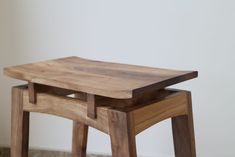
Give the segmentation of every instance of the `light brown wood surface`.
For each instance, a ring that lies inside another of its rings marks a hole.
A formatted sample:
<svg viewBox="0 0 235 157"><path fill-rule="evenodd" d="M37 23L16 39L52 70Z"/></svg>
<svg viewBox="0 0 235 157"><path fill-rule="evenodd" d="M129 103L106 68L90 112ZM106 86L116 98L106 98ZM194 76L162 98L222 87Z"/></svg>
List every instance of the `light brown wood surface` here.
<svg viewBox="0 0 235 157"><path fill-rule="evenodd" d="M168 118L172 118L172 123L175 153L176 157L196 157L191 98L190 92L186 91L172 90L166 89L165 87L197 77L197 71L179 71L131 65L96 61L84 59L77 57L64 58L23 65L5 68L4 73L14 78L27 81L29 85L12 88L12 128L11 151L12 157L27 157L28 153L29 123L29 112L37 112L55 115L73 120L73 129L72 152L72 157L85 157L86 155L88 128L90 126L110 135L112 148L112 153L113 157L137 157L135 136L146 129L159 122Z"/></svg>
<svg viewBox="0 0 235 157"><path fill-rule="evenodd" d="M96 100L95 95L89 94L87 94L87 113L88 117L95 119L96 117L96 113L97 115L96 110Z"/></svg>
<svg viewBox="0 0 235 157"><path fill-rule="evenodd" d="M72 140L72 157L86 157L87 142L88 134L88 126L82 123L76 122L78 121L73 121L73 132L72 137L73 135Z"/></svg>
<svg viewBox="0 0 235 157"><path fill-rule="evenodd" d="M72 157L86 157L87 147L88 132L89 126L83 123L78 122L74 120L73 123L72 140ZM84 95L79 93L75 93L77 94L74 94L74 98L81 100L85 99L84 98Z"/></svg>
<svg viewBox="0 0 235 157"><path fill-rule="evenodd" d="M135 136L133 118L132 113L127 113L114 110L109 110L109 130L111 141L112 153L112 157L137 157L136 147L136 143Z"/></svg>
<svg viewBox="0 0 235 157"><path fill-rule="evenodd" d="M174 143L175 155L175 157L196 157L196 150L195 141L194 128L193 119L191 94L189 91L187 94L187 114L185 115L174 117L172 117L172 127Z"/></svg>
<svg viewBox="0 0 235 157"><path fill-rule="evenodd" d="M23 90L23 111L44 113L58 116L73 120L90 126L102 131L103 132L108 133L108 117L107 108L109 107L101 107L97 108L97 115L96 119L89 118L87 115L87 102L86 102L72 98L71 98L60 96L53 95L45 93L38 93L37 96L37 103L36 105L29 102L29 94L28 90Z"/></svg>
<svg viewBox="0 0 235 157"><path fill-rule="evenodd" d="M136 157L136 145L135 136L146 129L159 122L167 118L172 118L172 122L174 143L176 157L196 157L195 144L193 125L192 106L190 92L170 89L164 89L139 97L126 100L113 99L113 101L106 97L97 97L97 115L96 119L91 118L87 115L88 107L87 95L83 93L74 93L76 97L68 97L67 94L72 94L72 91L59 89L54 87L45 87L42 91L42 86L36 87L38 88L37 97L37 102L36 104L29 102L29 93L30 91L27 85L26 86L14 87L12 95L12 132L11 147L12 157L27 157L28 148L29 120L29 112L36 112L50 114L59 116L73 120L73 132L72 155L75 157L85 157L86 153L88 126L93 127L105 133L109 134L111 138L112 152L113 157ZM114 105L117 103L122 103L119 101L123 101L128 104L122 105Z"/></svg>
<svg viewBox="0 0 235 157"><path fill-rule="evenodd" d="M23 92L22 88L18 88L14 87L12 89L12 101L11 128L11 157L28 157L29 141L29 112L23 110Z"/></svg>
<svg viewBox="0 0 235 157"><path fill-rule="evenodd" d="M187 113L187 103L188 105L187 98L187 92L179 92L173 93L167 96L162 100L156 102L149 105L140 106L136 107L133 111L133 114L135 126L135 133L137 134L157 123L163 120L173 117L175 117L188 114Z"/></svg>
<svg viewBox="0 0 235 157"><path fill-rule="evenodd" d="M77 57L69 57L65 58L58 59L23 65L4 68L4 72L5 74L14 78L27 81L34 83L41 84L84 92L89 94L105 96L113 98L118 98L122 99L131 98L139 94L150 91L155 90L184 81L197 77L197 72L193 71L179 71L139 66L123 64L103 62L84 59Z"/></svg>

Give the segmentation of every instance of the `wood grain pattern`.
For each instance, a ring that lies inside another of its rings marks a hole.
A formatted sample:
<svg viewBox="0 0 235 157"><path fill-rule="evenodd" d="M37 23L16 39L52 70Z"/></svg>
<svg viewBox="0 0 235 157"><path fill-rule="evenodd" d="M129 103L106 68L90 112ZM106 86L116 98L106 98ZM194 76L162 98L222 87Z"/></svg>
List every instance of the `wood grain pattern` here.
<svg viewBox="0 0 235 157"><path fill-rule="evenodd" d="M88 126L84 124L80 123L76 121L73 121L73 130L72 147L72 157L86 157L87 142L88 130Z"/></svg>
<svg viewBox="0 0 235 157"><path fill-rule="evenodd" d="M163 69L123 64L103 62L84 59L77 57L69 57L65 58L29 64L5 68L4 71L5 74L18 79L28 81L34 83L42 84L57 87L79 91L96 95L107 96L107 97L124 99L131 98L136 95L142 94L142 93L163 88L167 86L171 85L187 80L197 77L197 72L193 71L180 71Z"/></svg>
<svg viewBox="0 0 235 157"><path fill-rule="evenodd" d="M87 143L88 133L88 129L89 127L83 123L77 122L78 121L73 121L73 125L72 140L72 157L86 157ZM82 93L76 93L75 95L74 93L74 98L78 99L79 100L87 100L83 97L86 96Z"/></svg>
<svg viewBox="0 0 235 157"><path fill-rule="evenodd" d="M92 100L96 100L97 110L96 119L91 118L87 116L88 106L87 100L89 96L85 93L81 92L74 93L75 91L66 90L59 88L57 92L55 91L57 88L44 86L38 86L40 90L37 93L37 104L35 105L29 102L29 91L27 85L23 86L12 88L12 135L11 144L12 148L11 152L13 157L27 157L28 153L29 116L29 112L35 112L51 114L67 118L73 120L73 133L72 156L75 157L86 157L86 150L88 127L89 126L93 127L110 135L111 139L113 157L137 157L135 136L139 133L151 126L167 118L172 118L172 126L174 141L174 145L176 157L196 157L195 143L191 97L191 93L187 91L183 91L170 89L164 89L157 91L146 93L138 97L123 100L119 99L113 99L105 97L97 96L97 100L93 96ZM75 94L75 98L68 97L67 94ZM122 101L128 104L123 105L116 105L116 103L121 103Z"/></svg>
<svg viewBox="0 0 235 157"><path fill-rule="evenodd" d="M187 92L176 92L178 93L174 93L170 94L162 100L143 106L138 106L132 111L133 113L135 128L135 133L137 134L157 123L163 120L181 115L186 115L187 113Z"/></svg>
<svg viewBox="0 0 235 157"><path fill-rule="evenodd" d="M96 118L96 113L97 115L96 111L97 113L96 109L97 111L96 106L96 100L95 95L91 94L87 94L87 116L94 119Z"/></svg>
<svg viewBox="0 0 235 157"><path fill-rule="evenodd" d="M172 126L174 143L175 155L177 157L196 157L195 139L194 132L193 118L192 111L191 94L189 93L187 93L187 106L188 114L186 115L174 117L172 119Z"/></svg>
<svg viewBox="0 0 235 157"><path fill-rule="evenodd" d="M134 130L134 126L132 114L127 113L113 110L109 110L109 125L111 141L112 149L112 157L137 157L136 146L135 135Z"/></svg>
<svg viewBox="0 0 235 157"><path fill-rule="evenodd" d="M36 84L31 82L30 82L28 83L29 97L29 102L33 104L36 104L36 93L37 95Z"/></svg>
<svg viewBox="0 0 235 157"><path fill-rule="evenodd" d="M12 90L12 105L11 124L11 157L28 157L29 131L29 112L27 112L23 111L23 94L22 89L13 87Z"/></svg>
<svg viewBox="0 0 235 157"><path fill-rule="evenodd" d="M37 96L37 104L35 105L29 102L29 94L27 89L23 91L23 107L24 111L32 112L36 112L50 114L59 116L70 119L75 121L80 122L98 129L102 131L103 132L107 133L109 132L108 123L108 115L107 111L108 107L98 107L97 110L97 115L96 119L89 118L87 115L87 103L83 101L81 101L77 99L53 95L46 93L38 93Z"/></svg>

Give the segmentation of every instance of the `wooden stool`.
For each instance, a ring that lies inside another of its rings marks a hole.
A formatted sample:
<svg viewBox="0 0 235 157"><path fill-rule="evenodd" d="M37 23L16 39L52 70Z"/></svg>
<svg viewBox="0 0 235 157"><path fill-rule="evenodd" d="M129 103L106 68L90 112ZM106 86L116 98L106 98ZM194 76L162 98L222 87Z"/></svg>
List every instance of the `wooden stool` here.
<svg viewBox="0 0 235 157"><path fill-rule="evenodd" d="M11 157L28 157L29 123L30 112L34 112L45 113L59 116L73 120L73 128L72 157L85 157L88 131L88 125L110 135L112 148L112 157L136 157L136 147L135 136L151 126L159 122L168 118L172 118L172 123L175 153L175 157L196 157L192 109L191 96L190 92L181 90L167 89L165 87L197 77L197 72L193 71L180 71L161 69L139 66L104 62L88 60L76 57L65 58L35 63L5 68L4 73L17 79L28 81L27 85L12 87L12 120Z"/></svg>

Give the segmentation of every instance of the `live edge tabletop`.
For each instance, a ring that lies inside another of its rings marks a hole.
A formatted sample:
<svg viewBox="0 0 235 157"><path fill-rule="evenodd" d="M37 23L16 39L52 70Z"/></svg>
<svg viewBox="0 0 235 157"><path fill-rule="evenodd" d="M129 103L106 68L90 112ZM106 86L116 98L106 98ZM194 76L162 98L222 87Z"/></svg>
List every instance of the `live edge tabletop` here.
<svg viewBox="0 0 235 157"><path fill-rule="evenodd" d="M18 79L27 81L33 83L40 84L62 88L77 91L79 91L91 94L120 99L128 99L148 91L156 90L181 82L197 77L197 71L180 71L147 67L141 66L122 64L90 60L77 57L66 57L68 58L63 58L22 65L4 68L4 73L9 76Z"/></svg>

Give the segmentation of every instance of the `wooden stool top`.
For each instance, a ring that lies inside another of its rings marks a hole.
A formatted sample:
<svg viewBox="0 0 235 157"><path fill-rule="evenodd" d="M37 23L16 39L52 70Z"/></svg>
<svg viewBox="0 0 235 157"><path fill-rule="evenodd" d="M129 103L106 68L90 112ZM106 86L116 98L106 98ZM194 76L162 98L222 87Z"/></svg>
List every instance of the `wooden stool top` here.
<svg viewBox="0 0 235 157"><path fill-rule="evenodd" d="M4 73L9 76L18 79L28 81L34 83L57 87L67 89L84 92L91 94L104 96L113 98L126 99L134 97L135 95L142 94L149 91L156 90L181 82L197 77L197 71L180 71L147 67L141 66L113 63L90 60L85 59L77 57L68 57L64 58L22 65L4 68Z"/></svg>

